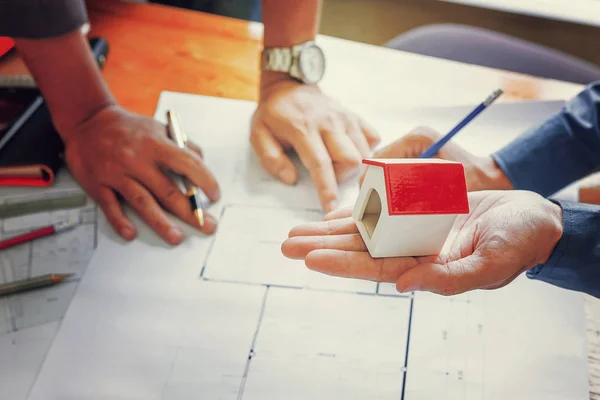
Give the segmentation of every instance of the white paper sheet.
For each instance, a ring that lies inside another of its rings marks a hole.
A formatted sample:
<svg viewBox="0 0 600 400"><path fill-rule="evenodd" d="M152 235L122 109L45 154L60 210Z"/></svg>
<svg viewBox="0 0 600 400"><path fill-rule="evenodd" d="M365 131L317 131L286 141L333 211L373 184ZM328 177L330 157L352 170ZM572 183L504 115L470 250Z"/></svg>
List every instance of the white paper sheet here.
<svg viewBox="0 0 600 400"><path fill-rule="evenodd" d="M29 399L35 400L94 399L143 400L313 398L377 399L461 399L538 398L587 399L587 365L584 341L583 301L580 295L523 279L504 290L465 297L445 298L420 293L413 298L396 295L392 286L361 282L367 289L358 290L350 280L324 278L320 285L314 285L302 262L284 260L279 253L279 242L292 224L314 220L321 215L304 195L314 189L305 174L295 189L268 180L240 186L250 176L263 176L256 163L245 164L252 157L246 143L248 124L254 104L168 93L162 95L156 116L162 119L167 108L176 108L190 137L204 147L207 164L218 174L223 190L223 200L210 210L223 219L214 238L193 234L178 248L169 248L135 218L141 237L133 243L124 244L105 226L101 231L98 251L75 297ZM480 151L493 151L557 105L543 103L523 109L501 108L489 127L481 116L479 136L488 135L474 145ZM466 113L466 109L364 111L389 141L416 124L442 125L457 122L443 112ZM509 138L498 138L496 127L505 119L502 130ZM256 186L271 192L267 197L250 189ZM518 361L529 366L526 377ZM305 205L297 207L297 197Z"/></svg>
<svg viewBox="0 0 600 400"><path fill-rule="evenodd" d="M317 273L298 266L298 262L284 257L280 252L281 244L288 236L289 230L299 224L321 220L323 215L316 211L296 210L292 208L280 209L272 207L242 206L231 205L225 208L216 238L209 254L202 277L212 280L285 286L301 288L306 287L317 289L375 294L376 283L358 280L341 279Z"/></svg>
<svg viewBox="0 0 600 400"><path fill-rule="evenodd" d="M407 371L406 398L412 400L439 398L500 400L505 399L532 400L584 399L589 397L587 378L585 371L585 337L581 332L585 322L583 313L577 311L582 303L577 295L562 292L544 283L528 280L524 275L498 291L478 291L447 298L419 292L415 298ZM570 305L565 307L564 300Z"/></svg>
<svg viewBox="0 0 600 400"><path fill-rule="evenodd" d="M265 310L243 394L244 399L252 400L273 399L400 399L402 395L404 368L411 298L393 298L312 291L271 288L268 293Z"/></svg>

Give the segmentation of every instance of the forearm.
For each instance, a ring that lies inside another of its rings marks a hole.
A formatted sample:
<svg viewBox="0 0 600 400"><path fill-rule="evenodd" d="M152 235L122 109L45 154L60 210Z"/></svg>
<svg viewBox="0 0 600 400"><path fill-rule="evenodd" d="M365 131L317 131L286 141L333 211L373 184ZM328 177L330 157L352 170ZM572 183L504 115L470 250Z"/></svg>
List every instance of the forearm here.
<svg viewBox="0 0 600 400"><path fill-rule="evenodd" d="M16 45L28 68L34 77L47 103L53 117L54 124L60 133L64 141L68 141L75 127L100 110L115 103L115 101L103 80L99 69L94 59L86 39L80 31L77 29L64 35L43 39L16 39Z"/></svg>
<svg viewBox="0 0 600 400"><path fill-rule="evenodd" d="M316 0L290 1L284 0L262 0L262 9L264 29L264 36L263 43L264 47L290 47L308 41L314 40L318 32L322 0ZM285 79L289 79L289 75L284 73L272 72L263 72L261 78L261 87L267 86L274 81Z"/></svg>
<svg viewBox="0 0 600 400"><path fill-rule="evenodd" d="M584 292L600 298L600 207L578 203L564 202L557 202L561 205L563 212L563 234L547 262L528 271L527 275L531 278L540 280L564 288Z"/></svg>
<svg viewBox="0 0 600 400"><path fill-rule="evenodd" d="M599 169L600 165L600 82L591 85L567 104L561 112L539 126L531 130L492 156L510 180L515 188L534 191L545 196L551 195L571 183Z"/></svg>

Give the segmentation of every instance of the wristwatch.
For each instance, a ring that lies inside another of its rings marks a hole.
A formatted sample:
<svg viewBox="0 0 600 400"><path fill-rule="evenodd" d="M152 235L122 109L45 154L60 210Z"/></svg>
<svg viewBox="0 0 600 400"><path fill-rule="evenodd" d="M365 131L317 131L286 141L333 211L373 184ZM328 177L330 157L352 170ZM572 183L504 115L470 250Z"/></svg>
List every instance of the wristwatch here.
<svg viewBox="0 0 600 400"><path fill-rule="evenodd" d="M323 51L313 41L309 41L287 48L264 48L262 55L262 71L268 71L285 72L295 79L306 84L317 84L323 77L325 70L325 59Z"/></svg>

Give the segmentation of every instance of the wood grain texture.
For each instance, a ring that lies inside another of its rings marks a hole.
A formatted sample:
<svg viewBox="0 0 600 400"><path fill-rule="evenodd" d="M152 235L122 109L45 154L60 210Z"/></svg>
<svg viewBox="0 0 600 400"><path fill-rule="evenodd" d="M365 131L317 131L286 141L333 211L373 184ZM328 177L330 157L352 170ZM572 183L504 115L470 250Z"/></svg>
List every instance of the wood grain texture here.
<svg viewBox="0 0 600 400"><path fill-rule="evenodd" d="M165 90L256 101L259 76L258 70L261 39L251 37L248 22L152 4L125 3L112 0L89 0L88 5L92 30L89 36L102 36L108 40L110 51L104 73L107 82L120 104L129 110L146 115L153 115L160 93Z"/></svg>
<svg viewBox="0 0 600 400"><path fill-rule="evenodd" d="M261 38L252 34L247 22L156 5L125 3L114 0L87 0L92 28L91 36L101 36L109 40L110 52L104 72L105 78L120 104L129 110L146 115L153 115L160 93L165 90L247 100L258 100L258 67ZM585 302L589 353L591 399L600 400L600 300L586 296ZM529 99L538 99L544 87L544 81L524 76L516 81L514 91ZM490 76L502 76L506 73L489 69ZM361 57L357 53L356 62L361 63Z"/></svg>

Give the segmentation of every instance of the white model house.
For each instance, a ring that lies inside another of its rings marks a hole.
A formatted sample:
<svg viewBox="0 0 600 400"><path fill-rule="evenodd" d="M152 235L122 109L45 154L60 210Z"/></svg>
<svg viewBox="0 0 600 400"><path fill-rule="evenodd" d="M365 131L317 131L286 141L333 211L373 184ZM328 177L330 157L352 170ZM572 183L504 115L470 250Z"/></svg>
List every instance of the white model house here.
<svg viewBox="0 0 600 400"><path fill-rule="evenodd" d="M440 252L458 214L467 214L469 210L463 164L436 159L367 159L362 162L367 165L367 171L353 211L353 217L371 256L376 258L383 257L418 256L436 255Z"/></svg>

